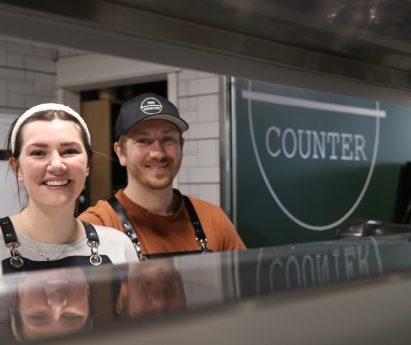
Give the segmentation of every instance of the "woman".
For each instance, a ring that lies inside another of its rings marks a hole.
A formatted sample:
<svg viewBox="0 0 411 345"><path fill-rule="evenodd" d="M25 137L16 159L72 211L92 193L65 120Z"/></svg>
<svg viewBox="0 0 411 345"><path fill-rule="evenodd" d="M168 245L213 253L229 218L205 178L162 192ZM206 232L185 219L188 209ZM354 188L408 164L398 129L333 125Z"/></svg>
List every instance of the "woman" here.
<svg viewBox="0 0 411 345"><path fill-rule="evenodd" d="M38 105L29 109L12 124L8 137L8 149L11 153L10 166L16 175L18 182L23 184L27 193L28 201L27 206L19 214L0 219L0 226L2 231L4 244L0 249L0 257L2 261L2 273L29 271L38 269L84 265L99 265L103 263L119 263L138 260L134 247L126 235L116 230L81 222L74 217L77 199L84 186L85 180L88 175L92 156L91 139L87 126L78 113L65 105L51 103Z"/></svg>
<svg viewBox="0 0 411 345"><path fill-rule="evenodd" d="M13 336L20 342L49 338L91 329L93 328L94 307L92 301L92 287L86 277L87 272L83 272L82 268L77 267L67 269L49 270L41 270L22 276L16 290L11 296L8 308L9 324Z"/></svg>

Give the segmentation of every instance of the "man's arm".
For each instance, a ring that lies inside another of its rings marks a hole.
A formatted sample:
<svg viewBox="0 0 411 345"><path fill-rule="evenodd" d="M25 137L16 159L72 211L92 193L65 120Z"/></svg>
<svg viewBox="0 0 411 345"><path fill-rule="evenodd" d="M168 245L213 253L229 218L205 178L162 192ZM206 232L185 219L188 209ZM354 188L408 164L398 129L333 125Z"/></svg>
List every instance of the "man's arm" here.
<svg viewBox="0 0 411 345"><path fill-rule="evenodd" d="M246 249L246 247L239 235L233 224L224 212L221 210L222 214L222 218L224 233L225 234L224 239L223 251L227 251L244 250Z"/></svg>
<svg viewBox="0 0 411 345"><path fill-rule="evenodd" d="M191 200L197 213L201 224L206 235L209 248L214 251L233 251L246 249L246 247L232 223L224 211L220 207L199 199L190 197Z"/></svg>

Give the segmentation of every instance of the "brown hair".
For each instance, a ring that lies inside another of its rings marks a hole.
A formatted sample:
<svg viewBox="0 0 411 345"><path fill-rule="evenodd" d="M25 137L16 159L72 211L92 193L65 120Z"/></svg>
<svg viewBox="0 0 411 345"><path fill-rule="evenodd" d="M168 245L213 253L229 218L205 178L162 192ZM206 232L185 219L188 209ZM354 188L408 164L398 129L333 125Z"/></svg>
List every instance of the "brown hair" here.
<svg viewBox="0 0 411 345"><path fill-rule="evenodd" d="M87 135L79 121L73 116L61 110L55 110L51 109L51 110L40 111L34 114L25 120L17 132L14 152L11 151L12 146L11 139L11 135L14 128L18 119L14 121L9 130L7 138L7 149L9 152L10 158L13 158L17 161L21 153L22 139L22 130L25 125L32 122L39 121L52 121L56 119L74 122L78 126L81 131L81 135L88 159L88 165L90 166L93 153L92 146L88 142Z"/></svg>
<svg viewBox="0 0 411 345"><path fill-rule="evenodd" d="M25 125L32 122L39 121L52 121L57 119L61 120L74 122L79 128L81 132L81 136L82 140L87 156L88 166L91 167L91 162L93 154L93 150L91 144L89 144L86 132L78 120L78 119L66 112L61 110L55 110L51 109L49 110L39 111L28 118L23 122L18 130L15 141L14 145L15 149L12 152L12 145L11 141L12 137L12 133L18 119L18 118L13 122L9 130L7 137L7 149L9 158L9 162L13 162L12 167L15 172L17 171L18 167L18 159L21 153L22 143L22 131ZM18 196L21 204L20 191L20 186L18 182L17 173L16 177L18 189Z"/></svg>

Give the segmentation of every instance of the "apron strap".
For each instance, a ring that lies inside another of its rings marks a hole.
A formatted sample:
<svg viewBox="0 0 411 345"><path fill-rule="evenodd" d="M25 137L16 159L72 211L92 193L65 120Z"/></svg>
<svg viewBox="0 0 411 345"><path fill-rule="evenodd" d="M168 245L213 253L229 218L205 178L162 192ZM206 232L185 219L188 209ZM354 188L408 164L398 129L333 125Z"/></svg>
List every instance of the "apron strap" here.
<svg viewBox="0 0 411 345"><path fill-rule="evenodd" d="M9 261L12 266L16 268L20 268L24 265L24 261L18 249L17 249L20 245L17 236L10 218L9 217L5 217L0 219L0 226L2 231L4 242L6 247L10 249L11 257Z"/></svg>
<svg viewBox="0 0 411 345"><path fill-rule="evenodd" d="M200 244L201 250L203 254L208 252L207 244L207 240L201 224L197 214L193 205L191 201L187 196L183 195L183 200L186 207L188 211L194 230L197 242Z"/></svg>
<svg viewBox="0 0 411 345"><path fill-rule="evenodd" d="M140 243L135 230L131 222L127 216L123 208L120 203L114 195L107 200L119 218L122 224L124 233L129 237L133 244L137 253L139 260L144 260L148 258L142 254Z"/></svg>
<svg viewBox="0 0 411 345"><path fill-rule="evenodd" d="M93 225L89 223L85 222L82 221L83 226L84 226L87 238L87 244L91 249L90 263L94 266L98 266L102 263L102 259L101 257L98 253L98 247L100 244L99 238L97 233Z"/></svg>
<svg viewBox="0 0 411 345"><path fill-rule="evenodd" d="M115 196L113 196L106 200L111 206L119 218L122 224L124 233L129 237L133 244L136 250L138 256L140 260L144 260L148 258L147 255L142 254L140 243L135 230L130 220L127 216L125 210ZM194 207L191 201L187 196L183 195L183 201L187 210L189 214L190 218L194 231L196 239L200 246L201 253L205 253L209 252L207 245L207 240L199 219Z"/></svg>

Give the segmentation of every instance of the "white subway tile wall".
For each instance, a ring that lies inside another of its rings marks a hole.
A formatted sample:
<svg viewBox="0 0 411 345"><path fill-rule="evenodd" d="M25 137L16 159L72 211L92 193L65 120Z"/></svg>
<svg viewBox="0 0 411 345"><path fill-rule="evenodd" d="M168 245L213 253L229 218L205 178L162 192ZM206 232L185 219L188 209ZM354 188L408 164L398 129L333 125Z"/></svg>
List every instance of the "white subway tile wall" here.
<svg viewBox="0 0 411 345"><path fill-rule="evenodd" d="M211 139L209 140L202 140L198 142L198 156L202 158L198 160L198 167L219 167L219 139Z"/></svg>
<svg viewBox="0 0 411 345"><path fill-rule="evenodd" d="M1 77L0 79L0 104L6 104L7 102L7 84L6 82L1 80Z"/></svg>
<svg viewBox="0 0 411 345"><path fill-rule="evenodd" d="M199 122L195 123L191 122L189 130L187 131L186 138L193 140L205 139L214 138L218 138L219 136L219 125L218 121L214 121L216 122Z"/></svg>
<svg viewBox="0 0 411 345"><path fill-rule="evenodd" d="M45 47L29 42L20 42L8 41L3 38L0 42L0 109L1 113L18 114L30 107L40 102L46 102L55 101L56 97L56 68L55 63L58 52L57 47Z"/></svg>
<svg viewBox="0 0 411 345"><path fill-rule="evenodd" d="M7 51L6 46L6 42L0 40L0 64L1 66L5 66L6 64L6 54Z"/></svg>
<svg viewBox="0 0 411 345"><path fill-rule="evenodd" d="M214 184L210 183L208 184L186 184L180 185L179 190L184 194L200 198L209 202L216 205L220 205L220 184Z"/></svg>
<svg viewBox="0 0 411 345"><path fill-rule="evenodd" d="M178 96L182 97L186 96L190 96L193 94L199 95L204 94L217 93L219 88L219 80L218 76L213 76L215 77L200 78L185 80L179 80Z"/></svg>
<svg viewBox="0 0 411 345"><path fill-rule="evenodd" d="M190 128L185 135L184 157L181 170L178 177L178 186L182 192L191 195L204 199L220 206L220 175L219 128L220 106L219 102L220 84L220 76L208 73L183 69L178 74L178 99L177 104L183 118L190 124ZM29 107L39 103L56 101L56 60L65 56L80 55L86 53L80 51L58 47L48 47L29 42L16 42L4 39L0 41L0 112L6 114L19 114Z"/></svg>
<svg viewBox="0 0 411 345"><path fill-rule="evenodd" d="M7 53L6 60L6 65L10 67L23 68L25 68L25 63L24 56L20 55L22 54L11 53Z"/></svg>
<svg viewBox="0 0 411 345"><path fill-rule="evenodd" d="M55 75L46 74L38 73L34 73L34 87L36 91L36 94L40 96L46 96L53 95L55 91L56 87L55 86L56 79Z"/></svg>
<svg viewBox="0 0 411 345"><path fill-rule="evenodd" d="M219 147L220 143L220 125L219 121L220 113L219 95L220 91L220 76L191 70L182 70L178 75L178 107L183 118L189 123L190 127L184 136L186 141L183 152L184 156L182 166L178 176L179 188L183 193L203 199L217 205L220 205L220 151Z"/></svg>

